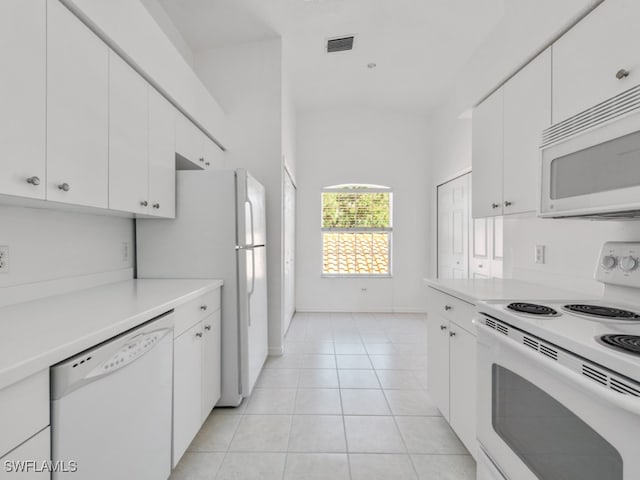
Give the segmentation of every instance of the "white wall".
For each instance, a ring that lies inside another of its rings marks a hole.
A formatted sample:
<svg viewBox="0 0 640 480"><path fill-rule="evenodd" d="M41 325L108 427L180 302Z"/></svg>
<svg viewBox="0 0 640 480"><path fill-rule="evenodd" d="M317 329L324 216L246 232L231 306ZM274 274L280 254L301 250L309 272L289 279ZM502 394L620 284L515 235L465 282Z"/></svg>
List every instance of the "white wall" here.
<svg viewBox="0 0 640 480"><path fill-rule="evenodd" d="M193 68L193 51L179 31L161 4L156 0L140 0L149 13L164 32L169 39L188 64Z"/></svg>
<svg viewBox="0 0 640 480"><path fill-rule="evenodd" d="M0 306L35 297L61 293L66 290L85 288L95 282L101 283L96 277L105 275L112 279L131 278L135 257L133 219L64 212L58 210L0 206L0 245L9 246L9 273L0 274ZM122 253L123 243L128 243L128 259L123 261ZM80 276L84 277L77 281L69 281Z"/></svg>
<svg viewBox="0 0 640 480"><path fill-rule="evenodd" d="M424 311L423 279L427 270L428 234L426 177L429 152L428 123L425 117L391 111L359 109L339 109L333 110L299 112L297 128L297 178L298 182L297 223L297 282L296 303L298 311ZM343 183L363 183L390 186L394 193L393 242L393 278L338 278L322 277L321 204L321 191L323 187Z"/></svg>
<svg viewBox="0 0 640 480"><path fill-rule="evenodd" d="M541 219L532 214L515 217L505 217L504 228L505 262L505 276L592 294L602 294L602 285L593 279L596 265L602 245L608 241L640 241L640 222L636 221L625 222L570 219ZM544 245L546 249L546 264L536 264L534 260L534 250L536 245Z"/></svg>
<svg viewBox="0 0 640 480"><path fill-rule="evenodd" d="M433 277L437 276L437 186L457 176L470 170L472 162L471 141L472 123L470 118L459 118L460 114L452 98L442 104L433 114L430 120L430 135L433 139L430 156L428 182L429 242L429 269L428 276Z"/></svg>
<svg viewBox="0 0 640 480"><path fill-rule="evenodd" d="M269 327L269 344L272 352L277 352L282 346L282 248L282 69L281 43L280 38L266 41L245 43L195 52L194 60L196 71L206 86L219 101L227 113L229 145L231 146L226 154L228 166L234 168L245 167L267 188L267 223Z"/></svg>

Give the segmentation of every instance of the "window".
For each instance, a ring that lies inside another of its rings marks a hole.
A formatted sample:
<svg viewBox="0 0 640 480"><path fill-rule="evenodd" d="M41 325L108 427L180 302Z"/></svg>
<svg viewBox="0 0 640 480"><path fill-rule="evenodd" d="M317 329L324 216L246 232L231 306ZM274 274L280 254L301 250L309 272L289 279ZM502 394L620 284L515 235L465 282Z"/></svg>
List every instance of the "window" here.
<svg viewBox="0 0 640 480"><path fill-rule="evenodd" d="M369 185L338 185L323 189L322 200L323 275L345 275L390 276L391 272L392 201L392 193L389 187Z"/></svg>

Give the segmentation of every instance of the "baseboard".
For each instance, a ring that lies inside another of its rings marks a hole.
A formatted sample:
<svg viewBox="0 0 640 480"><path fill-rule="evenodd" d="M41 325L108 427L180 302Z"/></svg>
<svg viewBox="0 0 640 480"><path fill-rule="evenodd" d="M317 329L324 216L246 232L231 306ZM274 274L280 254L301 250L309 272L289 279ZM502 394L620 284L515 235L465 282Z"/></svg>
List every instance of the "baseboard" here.
<svg viewBox="0 0 640 480"><path fill-rule="evenodd" d="M269 347L269 348L268 352L270 356L282 356L284 353L284 347L282 346L278 347Z"/></svg>
<svg viewBox="0 0 640 480"><path fill-rule="evenodd" d="M91 288L116 282L129 280L133 278L133 268L126 268L126 269L58 279L0 288L0 307L21 303L51 296L60 295L71 292Z"/></svg>

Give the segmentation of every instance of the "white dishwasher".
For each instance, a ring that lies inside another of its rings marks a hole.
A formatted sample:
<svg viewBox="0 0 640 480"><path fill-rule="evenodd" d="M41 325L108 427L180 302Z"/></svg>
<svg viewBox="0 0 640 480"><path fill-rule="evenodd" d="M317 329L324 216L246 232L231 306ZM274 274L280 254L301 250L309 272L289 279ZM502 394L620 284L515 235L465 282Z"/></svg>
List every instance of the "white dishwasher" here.
<svg viewBox="0 0 640 480"><path fill-rule="evenodd" d="M52 479L101 480L125 479L148 480L165 480L170 476L171 462L172 370L173 348L173 313L169 312L159 317L56 365L51 368L51 412L52 460L67 464L72 461L76 462L77 472L54 472Z"/></svg>

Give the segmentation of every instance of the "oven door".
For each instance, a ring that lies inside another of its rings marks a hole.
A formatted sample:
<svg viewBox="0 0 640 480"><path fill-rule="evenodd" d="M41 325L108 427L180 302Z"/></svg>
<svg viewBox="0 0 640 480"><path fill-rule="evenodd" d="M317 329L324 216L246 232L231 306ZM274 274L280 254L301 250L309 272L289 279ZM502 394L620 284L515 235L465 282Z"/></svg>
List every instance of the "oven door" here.
<svg viewBox="0 0 640 480"><path fill-rule="evenodd" d="M506 478L512 480L633 480L640 479L640 451L638 435L640 431L640 398L619 394L561 365L556 361L477 321L478 333L478 439L483 450Z"/></svg>
<svg viewBox="0 0 640 480"><path fill-rule="evenodd" d="M632 212L640 210L640 112L632 114L559 142L546 146L542 150L541 166L540 203L539 216L544 217L578 216L589 215L596 216L610 214L616 212Z"/></svg>

